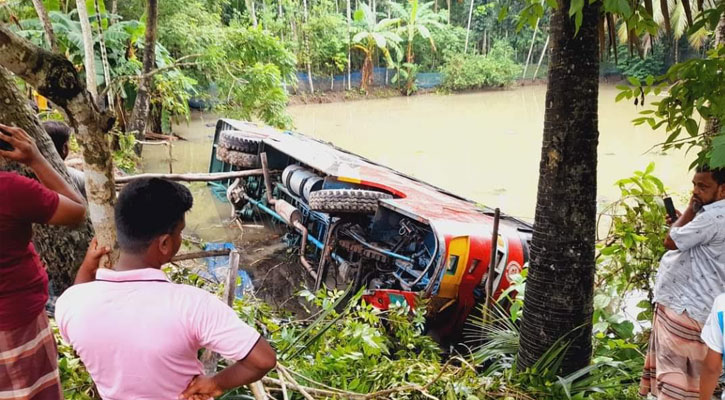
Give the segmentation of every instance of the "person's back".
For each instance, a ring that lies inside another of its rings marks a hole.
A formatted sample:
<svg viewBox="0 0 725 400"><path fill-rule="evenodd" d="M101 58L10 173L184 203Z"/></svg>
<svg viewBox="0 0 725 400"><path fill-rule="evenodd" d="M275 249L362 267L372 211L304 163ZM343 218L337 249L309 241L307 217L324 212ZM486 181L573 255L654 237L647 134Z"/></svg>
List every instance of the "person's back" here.
<svg viewBox="0 0 725 400"><path fill-rule="evenodd" d="M183 186L163 179L141 179L130 182L122 191L117 200L115 216L120 256L113 269L96 270L99 265L84 262L76 278L76 285L65 292L56 302L56 319L61 333L81 357L104 399L177 399L181 395L218 396L224 391L259 379L276 364L275 352L260 335L240 320L234 311L211 294L197 288L171 283L160 268L172 259L180 247L185 213L192 205L191 193ZM196 355L201 348L209 349L236 363L214 376L205 376ZM100 253L91 256L86 258L96 260Z"/></svg>
<svg viewBox="0 0 725 400"><path fill-rule="evenodd" d="M77 351L96 383L101 396L105 399L176 399L192 379L201 372L201 364L197 359L198 349L206 347L212 348L225 358L233 360L243 360L260 338L259 334L241 322L232 310L211 294L194 287L169 282L162 271L150 268L119 272L109 270L98 270L95 281L72 287L58 300L56 315L60 330Z"/></svg>

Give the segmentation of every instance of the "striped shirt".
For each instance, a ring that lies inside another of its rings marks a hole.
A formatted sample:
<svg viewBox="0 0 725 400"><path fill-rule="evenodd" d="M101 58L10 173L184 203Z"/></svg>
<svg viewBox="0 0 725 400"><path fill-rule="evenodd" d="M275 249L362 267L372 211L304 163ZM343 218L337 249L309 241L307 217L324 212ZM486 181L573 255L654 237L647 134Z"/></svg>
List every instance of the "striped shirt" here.
<svg viewBox="0 0 725 400"><path fill-rule="evenodd" d="M725 199L704 206L694 219L684 226L671 228L670 235L678 249L666 252L661 260L655 283L655 302L666 306L678 313L686 312L694 319L701 323L705 323L716 296L725 292Z"/></svg>

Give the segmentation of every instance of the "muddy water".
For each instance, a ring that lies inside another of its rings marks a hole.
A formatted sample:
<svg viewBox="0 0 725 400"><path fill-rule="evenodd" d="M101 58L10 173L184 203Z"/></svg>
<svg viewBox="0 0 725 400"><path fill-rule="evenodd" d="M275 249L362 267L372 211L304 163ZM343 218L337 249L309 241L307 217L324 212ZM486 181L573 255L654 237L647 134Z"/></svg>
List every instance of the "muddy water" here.
<svg viewBox="0 0 725 400"><path fill-rule="evenodd" d="M339 103L290 106L289 110L298 131L332 142L336 145L491 207L500 207L505 212L531 221L534 216L545 100L545 85L498 91L443 96L434 94L420 96ZM646 167L651 160L656 163L655 173L673 193L685 192L691 187L687 168L693 156L680 151L663 154L653 147L665 137L644 126L634 127L630 121L637 116L638 109L630 103L615 103L616 89L608 84L600 87L598 200L602 205L619 197L619 191L614 182ZM207 171L215 116L195 115L190 124L176 127L175 132L190 140L174 145L174 172ZM227 218L229 210L227 206L213 199L204 185L194 185L197 205L189 218L189 229L207 240L220 240L236 234L222 228L220 216ZM148 172L168 171L166 150L157 146L145 149L144 169Z"/></svg>

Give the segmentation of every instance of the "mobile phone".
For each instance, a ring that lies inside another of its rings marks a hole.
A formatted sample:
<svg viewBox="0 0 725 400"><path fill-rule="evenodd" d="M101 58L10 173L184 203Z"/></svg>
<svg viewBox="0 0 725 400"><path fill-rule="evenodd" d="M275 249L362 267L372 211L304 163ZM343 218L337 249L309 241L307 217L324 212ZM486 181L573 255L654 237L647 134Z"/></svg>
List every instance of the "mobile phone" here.
<svg viewBox="0 0 725 400"><path fill-rule="evenodd" d="M663 198L664 205L667 213L673 222L677 219L676 212L671 197L667 197Z"/></svg>
<svg viewBox="0 0 725 400"><path fill-rule="evenodd" d="M9 151L15 150L14 149L10 144L5 141L1 139L0 140L0 150ZM10 136L11 136L11 134L5 130L0 127L0 131L4 134Z"/></svg>

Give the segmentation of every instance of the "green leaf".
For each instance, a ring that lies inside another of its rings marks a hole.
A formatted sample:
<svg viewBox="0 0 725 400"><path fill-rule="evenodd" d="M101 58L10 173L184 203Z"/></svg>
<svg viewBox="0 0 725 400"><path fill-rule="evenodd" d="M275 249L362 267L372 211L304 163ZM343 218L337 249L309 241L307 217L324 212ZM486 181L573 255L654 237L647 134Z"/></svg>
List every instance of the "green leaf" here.
<svg viewBox="0 0 725 400"><path fill-rule="evenodd" d="M710 157L710 166L713 168L719 168L725 166L725 135L718 135L713 139L712 144L712 151Z"/></svg>
<svg viewBox="0 0 725 400"><path fill-rule="evenodd" d="M633 76L628 76L627 79L631 85L637 87L641 87L641 83L639 79L638 78Z"/></svg>

